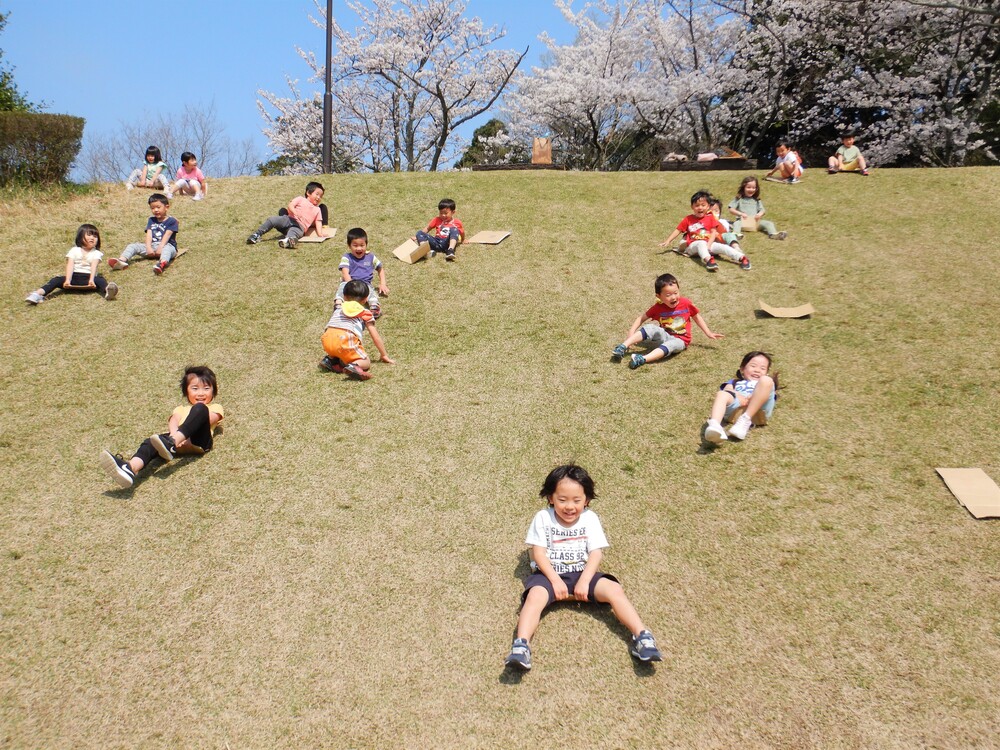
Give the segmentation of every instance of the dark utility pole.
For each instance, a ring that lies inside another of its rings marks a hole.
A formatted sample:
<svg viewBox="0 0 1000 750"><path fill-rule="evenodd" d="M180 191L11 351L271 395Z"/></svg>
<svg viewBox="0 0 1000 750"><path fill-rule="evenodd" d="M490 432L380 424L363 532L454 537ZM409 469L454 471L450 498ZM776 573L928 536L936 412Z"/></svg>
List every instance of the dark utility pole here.
<svg viewBox="0 0 1000 750"><path fill-rule="evenodd" d="M322 149L323 169L324 175L332 172L331 158L332 154L332 46L333 0L327 0L326 23L326 52L325 75L325 91L323 103L323 140Z"/></svg>

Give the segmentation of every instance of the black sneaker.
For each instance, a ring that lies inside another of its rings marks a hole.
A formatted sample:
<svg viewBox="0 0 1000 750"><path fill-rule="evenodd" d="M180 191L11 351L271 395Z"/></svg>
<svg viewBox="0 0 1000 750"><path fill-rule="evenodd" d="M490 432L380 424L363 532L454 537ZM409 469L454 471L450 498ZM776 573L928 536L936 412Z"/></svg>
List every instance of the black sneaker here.
<svg viewBox="0 0 1000 750"><path fill-rule="evenodd" d="M707 271L714 272L718 270L718 264L714 257L710 257L704 264Z"/></svg>
<svg viewBox="0 0 1000 750"><path fill-rule="evenodd" d="M637 635L632 637L630 651L631 655L640 661L645 662L653 661L658 662L662 661L662 656L656 644L655 639L650 631L644 630Z"/></svg>
<svg viewBox="0 0 1000 750"><path fill-rule="evenodd" d="M371 379L372 377L371 373L362 369L353 363L351 363L344 366L344 373L352 378L363 381Z"/></svg>
<svg viewBox="0 0 1000 750"><path fill-rule="evenodd" d="M449 262L453 262L456 261L456 257L455 253L452 249L451 251L446 252L446 255L445 260Z"/></svg>
<svg viewBox="0 0 1000 750"><path fill-rule="evenodd" d="M108 450L103 450L99 457L99 465L109 473L114 479L118 486L124 489L132 486L135 478L135 474L130 467L120 454L112 455Z"/></svg>
<svg viewBox="0 0 1000 750"><path fill-rule="evenodd" d="M522 638L514 639L510 653L505 660L506 665L514 667L523 671L529 671L532 665L530 648L527 640Z"/></svg>
<svg viewBox="0 0 1000 750"><path fill-rule="evenodd" d="M168 462L177 457L177 453L175 441L171 438L169 434L154 434L149 440L159 455L163 460Z"/></svg>
<svg viewBox="0 0 1000 750"><path fill-rule="evenodd" d="M343 363L341 359L325 355L319 364L320 368L328 371L340 374L345 372Z"/></svg>
<svg viewBox="0 0 1000 750"><path fill-rule="evenodd" d="M246 244L250 245L254 245L260 242L261 238L261 234L254 232L246 239Z"/></svg>

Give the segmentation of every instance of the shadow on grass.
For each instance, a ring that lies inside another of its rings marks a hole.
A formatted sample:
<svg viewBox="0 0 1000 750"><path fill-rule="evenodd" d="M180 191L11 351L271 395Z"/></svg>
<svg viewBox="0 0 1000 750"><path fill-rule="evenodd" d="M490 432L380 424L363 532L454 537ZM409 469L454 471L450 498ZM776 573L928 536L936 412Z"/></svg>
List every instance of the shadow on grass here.
<svg viewBox="0 0 1000 750"><path fill-rule="evenodd" d="M155 459L137 475L131 487L127 488L117 488L104 491L103 496L111 498L130 498L137 489L147 481L152 479L165 480L178 471L202 456L198 455L188 455L179 457L175 460L167 463L158 458Z"/></svg>

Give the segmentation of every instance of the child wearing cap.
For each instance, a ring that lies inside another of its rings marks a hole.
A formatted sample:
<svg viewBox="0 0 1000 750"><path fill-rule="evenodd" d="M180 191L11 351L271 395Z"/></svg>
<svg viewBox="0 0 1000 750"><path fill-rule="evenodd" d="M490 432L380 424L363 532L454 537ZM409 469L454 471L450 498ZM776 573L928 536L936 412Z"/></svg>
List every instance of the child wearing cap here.
<svg viewBox="0 0 1000 750"><path fill-rule="evenodd" d="M321 368L338 373L344 373L357 380L369 380L372 376L370 372L371 361L362 346L361 336L366 328L380 356L381 361L387 364L396 364L389 357L381 337L375 327L375 319L373 313L362 305L362 301L368 299L369 289L365 282L358 280L350 280L343 286L343 304L336 306L322 336L322 344L326 354L320 364Z"/></svg>

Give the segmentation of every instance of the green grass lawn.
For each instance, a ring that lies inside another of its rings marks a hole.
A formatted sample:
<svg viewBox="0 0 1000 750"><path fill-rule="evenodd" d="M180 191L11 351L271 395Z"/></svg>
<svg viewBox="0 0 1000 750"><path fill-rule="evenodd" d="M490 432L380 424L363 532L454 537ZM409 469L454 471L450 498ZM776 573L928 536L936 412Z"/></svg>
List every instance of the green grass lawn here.
<svg viewBox="0 0 1000 750"><path fill-rule="evenodd" d="M245 236L304 187L305 178L214 180L207 202L175 201L186 255L158 279L147 261L112 276L122 286L118 301L58 295L34 309L21 300L61 269L79 223L98 225L107 258L143 235L147 194L110 186L60 200L0 198L0 385L0 748L111 747L846 747L995 747L1000 726L1000 548L997 522L971 520L934 473L934 467L981 467L1000 480L997 297L1000 273L986 209L1000 189L1000 169L901 170L829 177L816 168L797 186L764 185L762 199L788 241L747 237L750 273L724 262L716 274L656 246L686 212L691 192L705 186L729 202L742 174L469 173L325 177L337 239L284 252L273 240L247 248ZM503 672L527 562L522 543L546 472L571 458L586 466L598 483L595 505L611 541L603 567L618 576L666 655L656 669L637 667L627 653L626 633L608 612L566 604L545 615L533 644L535 668L522 678ZM363 225L387 269L391 293L378 326L397 365L374 364L374 380L359 384L317 369L346 229ZM185 365L205 363L217 372L227 416L215 452L147 472L132 491L119 491L96 463L103 447L129 455L143 438L165 428ZM673 359L635 371L607 360L633 319L653 302L653 278L671 271L722 340L710 342L695 328L692 348ZM713 452L699 435L717 387L753 348L773 351L783 387L771 426ZM428 220L445 196L454 198L468 230L511 229L504 244L462 248L457 262L400 263L390 250ZM813 319L780 320L755 317L758 298L779 306L813 302Z"/></svg>

